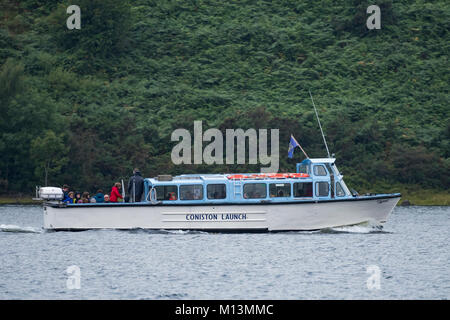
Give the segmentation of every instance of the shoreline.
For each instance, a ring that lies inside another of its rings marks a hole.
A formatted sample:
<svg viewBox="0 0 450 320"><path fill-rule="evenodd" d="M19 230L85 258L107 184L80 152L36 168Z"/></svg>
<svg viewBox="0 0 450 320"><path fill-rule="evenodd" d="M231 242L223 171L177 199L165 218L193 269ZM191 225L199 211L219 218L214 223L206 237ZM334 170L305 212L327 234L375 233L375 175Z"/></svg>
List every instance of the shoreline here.
<svg viewBox="0 0 450 320"><path fill-rule="evenodd" d="M401 198L397 205L398 206L402 206L403 201L408 201L409 205L406 206L450 206L450 194L447 192L436 192L426 191L428 192L423 192L419 195L418 193L403 193ZM13 195L5 195L0 197L0 205L39 205L41 202L32 200L33 196Z"/></svg>

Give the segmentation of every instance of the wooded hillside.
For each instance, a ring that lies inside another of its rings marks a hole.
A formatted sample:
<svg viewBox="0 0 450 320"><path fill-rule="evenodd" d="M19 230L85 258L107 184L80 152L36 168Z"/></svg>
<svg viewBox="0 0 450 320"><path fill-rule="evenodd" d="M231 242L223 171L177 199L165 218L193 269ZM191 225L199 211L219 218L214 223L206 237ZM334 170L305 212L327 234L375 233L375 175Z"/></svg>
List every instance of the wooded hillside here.
<svg viewBox="0 0 450 320"><path fill-rule="evenodd" d="M405 187L449 190L450 153L449 54L450 1L403 0L351 1L259 1L77 0L81 13L81 30L68 30L66 25L68 1L21 1L3 0L0 5L0 193L33 191L34 185L43 185L47 172L49 185L68 184L80 190L109 189L112 183L131 174L133 167L138 166L145 176L201 172L234 172L259 171L259 165L174 165L169 157L176 142L171 142L170 135L176 128L186 128L192 132L194 120L203 120L203 128L236 129L258 128L280 129L280 171L295 171L295 163L304 158L298 149L293 160L286 157L291 132L311 157L325 157L326 153L308 92L312 91L326 134L331 152L336 154L338 166L346 177L349 186L361 191L391 191ZM366 9L372 3L381 7L381 30L368 30Z"/></svg>

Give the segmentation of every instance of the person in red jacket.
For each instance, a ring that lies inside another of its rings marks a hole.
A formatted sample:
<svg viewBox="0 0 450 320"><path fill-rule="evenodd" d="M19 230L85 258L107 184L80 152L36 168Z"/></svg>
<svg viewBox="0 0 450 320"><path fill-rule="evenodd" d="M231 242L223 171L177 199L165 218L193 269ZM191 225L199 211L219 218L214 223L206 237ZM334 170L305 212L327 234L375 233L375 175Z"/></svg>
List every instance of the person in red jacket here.
<svg viewBox="0 0 450 320"><path fill-rule="evenodd" d="M121 187L121 184L118 182L116 182L112 188L110 196L110 202L118 202L118 198L123 199L123 198L119 191Z"/></svg>

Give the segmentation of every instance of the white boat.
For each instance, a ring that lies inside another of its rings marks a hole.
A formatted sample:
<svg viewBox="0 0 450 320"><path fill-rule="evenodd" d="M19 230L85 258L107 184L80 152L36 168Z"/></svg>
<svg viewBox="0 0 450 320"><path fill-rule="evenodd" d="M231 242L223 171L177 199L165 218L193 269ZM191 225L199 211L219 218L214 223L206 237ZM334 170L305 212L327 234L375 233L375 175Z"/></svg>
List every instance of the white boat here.
<svg viewBox="0 0 450 320"><path fill-rule="evenodd" d="M309 230L355 225L370 222L378 224L384 223L401 197L400 193L384 194L358 195L350 192L336 166L334 158L327 158L307 159L297 165L297 173L260 174L180 175L182 176L148 178L144 180L144 201L132 203L104 203L66 204L62 202L60 190L55 189L50 192L45 188L41 188L40 199L48 200L44 203L44 228L50 230L123 229L188 230L219 231L239 231L248 232Z"/></svg>

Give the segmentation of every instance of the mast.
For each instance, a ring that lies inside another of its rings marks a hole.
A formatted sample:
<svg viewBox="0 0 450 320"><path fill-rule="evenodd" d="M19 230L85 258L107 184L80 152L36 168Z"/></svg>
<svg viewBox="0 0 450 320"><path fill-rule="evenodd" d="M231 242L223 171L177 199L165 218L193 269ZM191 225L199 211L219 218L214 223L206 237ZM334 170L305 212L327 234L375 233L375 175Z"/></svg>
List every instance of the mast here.
<svg viewBox="0 0 450 320"><path fill-rule="evenodd" d="M308 90L310 95L315 112L319 126L323 139L327 152L328 156L328 158L331 158L330 155L326 140L322 128L319 118L318 114L313 98L310 90Z"/></svg>

